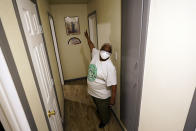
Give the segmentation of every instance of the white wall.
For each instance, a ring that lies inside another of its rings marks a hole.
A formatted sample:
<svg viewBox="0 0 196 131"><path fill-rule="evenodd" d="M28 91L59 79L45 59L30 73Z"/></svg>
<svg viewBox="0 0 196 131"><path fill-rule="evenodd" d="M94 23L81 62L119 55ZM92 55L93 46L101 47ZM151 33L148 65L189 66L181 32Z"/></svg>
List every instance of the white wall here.
<svg viewBox="0 0 196 131"><path fill-rule="evenodd" d="M143 89L141 108L139 131L182 131L185 123L189 108L196 84L196 15L196 0L151 0L150 13L148 32L147 45L144 76Z"/></svg>

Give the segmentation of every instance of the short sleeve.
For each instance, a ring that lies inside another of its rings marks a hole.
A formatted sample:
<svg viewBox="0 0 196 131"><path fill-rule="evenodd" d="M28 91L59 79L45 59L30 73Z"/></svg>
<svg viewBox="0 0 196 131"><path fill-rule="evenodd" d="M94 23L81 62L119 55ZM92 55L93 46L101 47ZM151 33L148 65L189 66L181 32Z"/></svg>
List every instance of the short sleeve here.
<svg viewBox="0 0 196 131"><path fill-rule="evenodd" d="M92 51L92 58L98 53L100 53L98 52L100 51L95 48L93 48Z"/></svg>
<svg viewBox="0 0 196 131"><path fill-rule="evenodd" d="M107 85L107 87L114 85L117 85L117 76L115 67L113 65L109 67L108 66L108 71L106 83Z"/></svg>

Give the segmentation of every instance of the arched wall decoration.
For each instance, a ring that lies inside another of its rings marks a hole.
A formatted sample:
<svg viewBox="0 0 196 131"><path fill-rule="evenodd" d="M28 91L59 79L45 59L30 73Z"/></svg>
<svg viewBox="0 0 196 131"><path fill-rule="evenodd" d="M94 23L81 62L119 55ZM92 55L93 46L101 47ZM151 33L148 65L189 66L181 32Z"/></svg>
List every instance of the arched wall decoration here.
<svg viewBox="0 0 196 131"><path fill-rule="evenodd" d="M69 39L68 44L69 45L74 45L81 44L81 40L80 39L76 37L73 37Z"/></svg>

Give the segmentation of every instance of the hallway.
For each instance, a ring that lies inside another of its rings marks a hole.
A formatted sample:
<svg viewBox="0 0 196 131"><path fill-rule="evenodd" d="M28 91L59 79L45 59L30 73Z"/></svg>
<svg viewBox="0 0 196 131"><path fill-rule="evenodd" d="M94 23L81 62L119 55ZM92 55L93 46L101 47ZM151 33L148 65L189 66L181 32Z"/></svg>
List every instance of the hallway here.
<svg viewBox="0 0 196 131"><path fill-rule="evenodd" d="M196 0L163 0L69 0L0 0L0 131L2 126L7 131L118 131L196 131L196 36L195 38L196 30ZM94 99L99 108L99 117L94 103L91 96L102 99ZM88 78L89 94L87 92L87 82L86 77ZM112 106L113 111L108 110L108 104ZM109 113L111 113L110 121L108 123Z"/></svg>
<svg viewBox="0 0 196 131"><path fill-rule="evenodd" d="M104 129L102 129L98 128L99 120L96 114L96 108L90 96L88 95L87 90L87 86L86 79L82 79L84 80L78 80L71 82L67 82L64 86L65 109L65 125L64 123L65 128L63 128L67 131L122 131L122 130L119 124L115 118L113 114L112 113L111 118L108 124L109 125L106 125Z"/></svg>

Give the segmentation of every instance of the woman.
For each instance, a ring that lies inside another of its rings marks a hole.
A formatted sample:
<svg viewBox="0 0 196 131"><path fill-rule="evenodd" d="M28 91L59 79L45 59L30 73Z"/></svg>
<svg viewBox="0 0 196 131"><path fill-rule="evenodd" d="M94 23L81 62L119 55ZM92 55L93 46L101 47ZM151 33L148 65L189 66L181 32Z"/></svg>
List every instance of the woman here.
<svg viewBox="0 0 196 131"><path fill-rule="evenodd" d="M95 104L96 104L97 110L98 115L101 121L99 125L99 128L103 128L107 124L110 119L110 106L114 105L115 103L116 90L117 86L116 70L110 58L110 57L112 53L112 48L110 44L104 44L101 48L101 50L95 49L94 45L90 39L88 34L86 30L85 35L85 36L88 42L89 47L91 51L92 59L89 66L88 73L87 84L88 82L88 92L92 97Z"/></svg>

